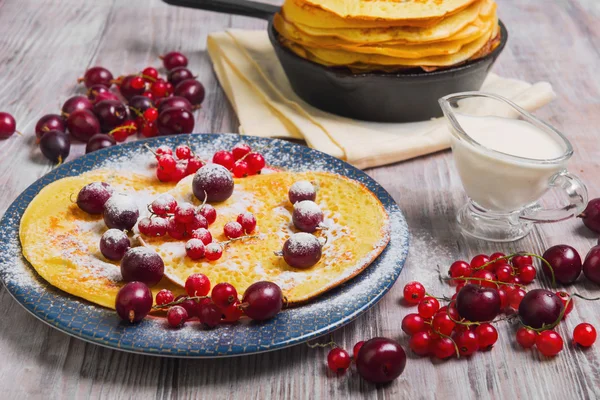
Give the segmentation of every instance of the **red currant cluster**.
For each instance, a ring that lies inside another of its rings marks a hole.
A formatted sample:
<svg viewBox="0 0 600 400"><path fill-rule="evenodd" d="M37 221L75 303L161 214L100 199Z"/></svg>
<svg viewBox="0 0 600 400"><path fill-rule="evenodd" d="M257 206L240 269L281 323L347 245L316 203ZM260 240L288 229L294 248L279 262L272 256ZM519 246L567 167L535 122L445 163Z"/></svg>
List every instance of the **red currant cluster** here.
<svg viewBox="0 0 600 400"><path fill-rule="evenodd" d="M211 292L211 284L208 277L200 273L190 275L185 282L185 288L188 296L182 295L175 298L171 291L163 289L157 293L155 309L167 309L167 322L171 327L179 328L192 318L198 318L201 323L210 328L214 328L221 323L235 323L244 315L254 320L261 321L273 318L282 308L284 299L281 289L274 283L265 281L257 282L248 287L240 301L236 287L228 283L220 283L214 286Z"/></svg>
<svg viewBox="0 0 600 400"><path fill-rule="evenodd" d="M174 155L172 149L168 146L162 145L154 151L150 149L157 159L156 177L162 182L178 182L185 177L196 173L205 164L202 160L194 154L190 147L186 145L180 145L176 147Z"/></svg>
<svg viewBox="0 0 600 400"><path fill-rule="evenodd" d="M188 59L182 54L177 52L171 52L162 57L164 67L168 72L166 80L160 77L157 68L147 67L139 74L124 76L114 79L112 73L104 67L91 67L78 82L83 82L87 90L86 96L75 96L68 99L62 106L61 114L46 114L37 122L35 130L41 150L45 157L54 162L62 162L70 154L71 138L87 143L86 153L114 145L137 133L145 137L185 133L191 133L194 127L193 111L201 105L205 95L204 88L187 68ZM0 137L8 136L9 124L4 122L5 118L0 114ZM119 91L110 91L114 84ZM14 132L14 118L11 130Z"/></svg>
<svg viewBox="0 0 600 400"><path fill-rule="evenodd" d="M143 235L154 237L158 237L168 235L177 240L193 237L195 232L201 229L207 230L208 226L216 220L217 214L215 208L209 204L204 204L198 207L186 202L182 202L178 203L172 195L165 193L156 198L148 207L151 213L150 217L143 217L138 223L138 228Z"/></svg>
<svg viewBox="0 0 600 400"><path fill-rule="evenodd" d="M492 323L507 320L518 320L523 326L517 331L516 340L525 348L536 346L542 355L551 356L558 354L563 349L563 341L559 334L553 330L573 309L573 298L568 293L560 291L555 293L544 289L526 290L525 286L535 279L537 271L533 263L534 258L541 260L542 270L547 277L562 283L574 281L580 273L573 274L573 269L581 271L581 260L578 267L573 265L574 249L561 245L550 248L542 256L526 253L517 253L507 256L501 253L495 253L490 256L477 255L470 262L456 261L450 267L447 280L449 284L456 286L456 292L451 299L436 297L428 294L420 282L411 282L404 287L404 298L407 303L417 306L417 313L409 314L402 320L402 330L411 337L409 346L417 354L423 356L430 355L443 359L454 356L468 356L479 350L487 350L498 340L498 334ZM596 339L596 331L590 324L581 324L574 332L574 342L583 346L590 346ZM446 306L440 307L439 299L449 301ZM506 317L495 319L500 313L506 313Z"/></svg>
<svg viewBox="0 0 600 400"><path fill-rule="evenodd" d="M236 178L241 178L246 176L259 174L266 164L264 157L259 152L253 152L250 146L245 143L239 143L230 150L232 151L222 150L217 151L213 156L213 163L221 165L233 173Z"/></svg>

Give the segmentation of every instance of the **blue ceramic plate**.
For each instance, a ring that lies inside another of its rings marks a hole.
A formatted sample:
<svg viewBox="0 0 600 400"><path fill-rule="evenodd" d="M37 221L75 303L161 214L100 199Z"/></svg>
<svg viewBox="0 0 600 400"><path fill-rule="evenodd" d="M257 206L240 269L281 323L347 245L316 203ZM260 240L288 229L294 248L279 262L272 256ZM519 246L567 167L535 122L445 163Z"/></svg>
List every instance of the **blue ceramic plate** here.
<svg viewBox="0 0 600 400"><path fill-rule="evenodd" d="M148 318L133 326L120 322L115 312L74 297L51 286L40 277L22 256L18 233L21 218L30 201L48 184L63 177L72 176L106 165L127 167L144 153L143 143L156 147L163 144L174 146L190 142L196 153L208 159L217 149L230 148L241 140L239 135L200 134L164 137L132 142L91 153L60 166L33 184L19 196L9 208L0 223L0 277L8 290L21 305L38 318L59 330L89 342L124 351L165 356L208 358L249 354L274 350L301 343L328 333L348 323L371 307L392 287L403 267L408 250L408 230L404 217L392 197L377 183L363 172L342 161L307 147L280 140L251 137L244 137L245 141L262 152L268 164L295 171L306 170L318 170L335 172L365 184L381 201L390 217L391 227L391 241L384 251L362 274L304 306L283 311L275 318L263 323L246 321L231 325L223 325L213 330L203 330L198 323L190 323L180 330L169 329L163 319Z"/></svg>

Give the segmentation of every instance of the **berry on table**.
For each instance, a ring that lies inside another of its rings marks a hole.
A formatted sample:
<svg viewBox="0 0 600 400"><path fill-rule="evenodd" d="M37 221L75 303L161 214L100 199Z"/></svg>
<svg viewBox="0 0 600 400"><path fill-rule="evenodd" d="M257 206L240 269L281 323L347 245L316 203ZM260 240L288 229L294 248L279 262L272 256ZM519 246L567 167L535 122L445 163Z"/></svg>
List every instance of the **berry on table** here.
<svg viewBox="0 0 600 400"><path fill-rule="evenodd" d="M451 264L448 274L452 278L467 277L471 276L473 272L470 264L464 261L459 260ZM450 282L455 282L454 280Z"/></svg>
<svg viewBox="0 0 600 400"><path fill-rule="evenodd" d="M517 330L516 335L516 339L519 344L522 347L526 349L532 348L536 344L537 333L534 331L525 327L522 327Z"/></svg>
<svg viewBox="0 0 600 400"><path fill-rule="evenodd" d="M479 339L476 333L472 331L468 330L458 334L454 339L456 345L458 348L460 356L469 356L473 354L478 351L479 347Z"/></svg>
<svg viewBox="0 0 600 400"><path fill-rule="evenodd" d="M432 297L425 297L418 305L418 313L423 319L428 319L433 317L440 307L438 300Z"/></svg>
<svg viewBox="0 0 600 400"><path fill-rule="evenodd" d="M92 136L89 140L86 145L85 152L86 154L102 149L110 147L116 145L117 141L113 137L109 135L100 133Z"/></svg>
<svg viewBox="0 0 600 400"><path fill-rule="evenodd" d="M353 347L353 358L356 360L358 356L359 352L363 345L364 345L365 341L358 341Z"/></svg>
<svg viewBox="0 0 600 400"><path fill-rule="evenodd" d="M78 79L79 83L83 82L87 89L95 85L100 85L104 86L108 88L112 85L113 77L112 73L107 69L103 67L99 66L95 66L88 69L85 73L83 77Z"/></svg>
<svg viewBox="0 0 600 400"><path fill-rule="evenodd" d="M158 117L158 111L156 108L150 107L152 108L147 108L143 113L144 118L149 122L155 122Z"/></svg>
<svg viewBox="0 0 600 400"><path fill-rule="evenodd" d="M163 154L173 155L173 151L169 146L165 145L160 145L155 151L156 155L165 155Z"/></svg>
<svg viewBox="0 0 600 400"><path fill-rule="evenodd" d="M488 263L491 260L488 256L481 254L474 256L470 263L471 268L475 270L480 269L483 265ZM490 271L494 268L493 264L489 264L485 269Z"/></svg>
<svg viewBox="0 0 600 400"><path fill-rule="evenodd" d="M548 356L554 356L558 354L563 348L563 340L559 334L551 330L547 330L542 332L537 336L536 341L536 347L543 355Z"/></svg>
<svg viewBox="0 0 600 400"><path fill-rule="evenodd" d="M172 109L167 109L161 112L157 120L157 124L158 132L162 135L185 134L190 133L193 131L195 123L194 117L192 113L184 109L170 108ZM156 82L153 87L157 84Z"/></svg>
<svg viewBox="0 0 600 400"><path fill-rule="evenodd" d="M167 78L169 83L170 83L174 86L176 86L181 82L187 79L194 79L193 73L185 67L181 66L169 70Z"/></svg>
<svg viewBox="0 0 600 400"><path fill-rule="evenodd" d="M264 157L259 153L250 153L245 157L245 161L248 163L249 175L254 175L259 173L266 165Z"/></svg>
<svg viewBox="0 0 600 400"><path fill-rule="evenodd" d="M233 166L232 171L233 175L237 178L242 178L247 176L248 174L248 163L243 160L237 160Z"/></svg>
<svg viewBox="0 0 600 400"><path fill-rule="evenodd" d="M415 334L410 338L409 345L410 349L418 355L423 356L427 356L432 348L432 342L433 340L430 333L426 331L422 331Z"/></svg>
<svg viewBox="0 0 600 400"><path fill-rule="evenodd" d="M454 343L451 338L443 337L439 337L432 342L433 352L434 356L439 359L446 359L451 357L456 354L456 348Z"/></svg>
<svg viewBox="0 0 600 400"><path fill-rule="evenodd" d="M573 335L573 343L577 344L583 347L588 347L592 346L595 342L597 337L597 333L595 328L591 324L587 323L581 323L574 328Z"/></svg>
<svg viewBox="0 0 600 400"><path fill-rule="evenodd" d="M200 229L193 230L191 235L192 237L193 238L201 240L205 246L211 243L212 241L212 235L208 229L204 228L198 228Z"/></svg>
<svg viewBox="0 0 600 400"><path fill-rule="evenodd" d="M179 223L186 223L191 222L194 217L195 213L195 208L193 204L187 202L183 202L178 204L179 205L175 208L174 215L175 221Z"/></svg>
<svg viewBox="0 0 600 400"><path fill-rule="evenodd" d="M412 313L405 316L402 321L401 326L402 329L407 335L412 336L417 333L427 329L428 325L425 323L425 319L418 314Z"/></svg>
<svg viewBox="0 0 600 400"><path fill-rule="evenodd" d="M496 342L498 338L498 333L495 327L489 323L485 323L478 326L475 330L476 335L479 339L479 349L485 350L491 348Z"/></svg>
<svg viewBox="0 0 600 400"><path fill-rule="evenodd" d="M186 98L191 104L195 106L199 106L203 101L205 97L205 90L204 86L200 82L195 79L187 79L178 83L174 90L174 95Z"/></svg>
<svg viewBox="0 0 600 400"><path fill-rule="evenodd" d="M243 315L243 311L241 310L239 301L236 301L228 307L224 308L221 308L221 309L223 316L223 322L227 322L232 323L238 321Z"/></svg>
<svg viewBox="0 0 600 400"><path fill-rule="evenodd" d="M413 281L405 285L403 292L404 300L409 304L415 305L420 303L425 296L426 292L425 287L419 282Z"/></svg>
<svg viewBox="0 0 600 400"><path fill-rule="evenodd" d="M37 122L35 128L35 132L38 139L40 139L46 133L50 131L55 130L65 132L67 128L64 119L60 115L56 114L48 114L41 117Z"/></svg>
<svg viewBox="0 0 600 400"><path fill-rule="evenodd" d="M349 354L343 349L338 347L331 349L327 356L327 363L328 367L333 373L344 374L349 367L351 363L351 359Z"/></svg>
<svg viewBox="0 0 600 400"><path fill-rule="evenodd" d="M555 293L560 299L562 302L564 307L566 307L563 318L564 320L568 314L573 310L574 306L574 301L572 297L566 292L562 291L559 291Z"/></svg>
<svg viewBox="0 0 600 400"><path fill-rule="evenodd" d="M217 214L216 210L212 205L208 204L204 204L198 207L198 212L203 216L204 216L207 221L209 225L215 222L216 220Z"/></svg>
<svg viewBox="0 0 600 400"><path fill-rule="evenodd" d="M186 56L181 53L176 51L173 51L159 57L163 62L164 67L168 71L178 67L186 67L188 64L188 60Z"/></svg>
<svg viewBox="0 0 600 400"><path fill-rule="evenodd" d="M171 195L167 193L162 194L151 203L150 207L153 213L159 216L164 216L167 214L173 213L177 207L177 202L175 198Z"/></svg>
<svg viewBox="0 0 600 400"><path fill-rule="evenodd" d="M456 323L451 319L447 313L443 312L442 313L438 313L434 315L432 322L432 328L436 333L440 333L444 335L449 336L452 332L456 326Z"/></svg>
<svg viewBox="0 0 600 400"><path fill-rule="evenodd" d="M152 67L146 67L142 72L142 77L145 81L150 82L154 82L159 76L158 70L156 68Z"/></svg>

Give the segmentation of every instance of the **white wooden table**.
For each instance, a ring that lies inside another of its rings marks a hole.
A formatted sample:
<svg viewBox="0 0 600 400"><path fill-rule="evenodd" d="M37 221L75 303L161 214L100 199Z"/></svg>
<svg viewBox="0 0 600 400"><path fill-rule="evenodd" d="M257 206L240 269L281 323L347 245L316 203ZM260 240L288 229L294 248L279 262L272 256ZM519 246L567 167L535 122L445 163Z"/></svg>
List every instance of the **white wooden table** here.
<svg viewBox="0 0 600 400"><path fill-rule="evenodd" d="M255 356L213 360L168 359L136 355L105 349L70 337L51 328L29 315L0 285L0 399L46 398L181 398L307 399L356 397L396 399L444 398L545 399L600 398L600 344L586 352L569 346L555 359L546 359L533 352L521 351L515 343L513 326L500 325L500 340L491 352L477 354L467 360L433 361L410 356L405 373L394 383L379 388L365 383L352 371L341 377L329 376L324 365L326 350L309 348L304 345ZM215 78L205 48L206 34L230 27L264 29L265 22L248 18L170 7L157 0L87 0L0 0L0 109L14 114L24 135L0 142L0 213L4 212L21 191L52 168L34 145L34 123L43 114L58 111L61 102L77 91L75 81L89 65L103 65L117 73L133 73L149 65L158 65L157 55L178 48L190 57L190 66L207 88L208 95L196 124L196 132L231 132L237 129L237 120ZM501 17L510 31L509 44L494 69L498 74L532 81L549 80L560 97L538 113L567 134L576 149L570 168L586 180L592 198L600 192L600 15L599 0L498 0ZM409 259L397 284L375 308L334 334L335 341L350 350L356 341L376 336L388 336L407 344L399 324L409 309L399 304L403 284L418 278L434 292L451 292L437 281L436 264L445 270L453 260L500 250L518 249L539 252L551 245L565 243L575 246L583 256L597 239L577 221L539 227L527 238L513 245L499 246L460 237L453 218L465 199L448 151L368 172L395 197L406 216L413 236ZM576 323L587 321L600 328L600 316L597 304L578 301L574 311L558 330L567 341ZM600 295L600 288L580 280L571 290L586 294ZM83 146L75 147L72 155L83 154Z"/></svg>

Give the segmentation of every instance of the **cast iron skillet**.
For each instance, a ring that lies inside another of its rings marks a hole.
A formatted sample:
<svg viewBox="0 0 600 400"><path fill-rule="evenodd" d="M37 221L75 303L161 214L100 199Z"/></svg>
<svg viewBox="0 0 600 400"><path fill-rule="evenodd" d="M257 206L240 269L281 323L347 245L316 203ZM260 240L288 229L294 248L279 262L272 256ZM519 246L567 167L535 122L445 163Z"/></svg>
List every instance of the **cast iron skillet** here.
<svg viewBox="0 0 600 400"><path fill-rule="evenodd" d="M269 21L268 32L271 43L294 91L306 102L322 110L346 117L363 120L385 122L403 122L425 120L443 115L437 102L439 98L452 93L479 90L490 69L506 44L508 33L505 26L500 21L501 35L501 43L493 52L482 58L462 64L456 67L431 72L401 73L368 73L354 74L344 68L331 68L303 59L280 44L277 33L273 26L273 14L279 11L280 7L246 0L162 0L168 4L264 19Z"/></svg>

